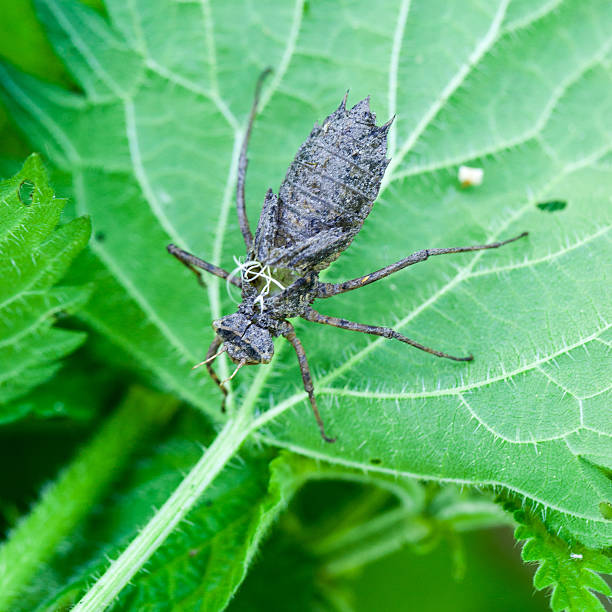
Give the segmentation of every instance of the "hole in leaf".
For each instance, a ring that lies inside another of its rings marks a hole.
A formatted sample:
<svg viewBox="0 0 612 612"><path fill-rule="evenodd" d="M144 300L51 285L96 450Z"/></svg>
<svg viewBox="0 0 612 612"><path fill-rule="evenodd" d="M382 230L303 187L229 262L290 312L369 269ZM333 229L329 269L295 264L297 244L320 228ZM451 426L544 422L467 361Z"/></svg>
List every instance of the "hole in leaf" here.
<svg viewBox="0 0 612 612"><path fill-rule="evenodd" d="M370 462L372 465L381 465L382 463L382 459L378 458L372 458L371 457Z"/></svg>
<svg viewBox="0 0 612 612"><path fill-rule="evenodd" d="M601 502L599 505L599 509L601 514L604 518L608 520L612 520L612 504L609 502Z"/></svg>
<svg viewBox="0 0 612 612"><path fill-rule="evenodd" d="M33 200L35 186L34 183L27 179L22 181L18 189L18 196L21 202L26 206L31 204Z"/></svg>
<svg viewBox="0 0 612 612"><path fill-rule="evenodd" d="M60 310L53 314L53 319L57 322L67 318L70 316L69 313L64 310Z"/></svg>
<svg viewBox="0 0 612 612"><path fill-rule="evenodd" d="M540 210L548 212L554 212L562 210L567 206L567 202L559 200L550 200L552 201L542 202L536 205Z"/></svg>

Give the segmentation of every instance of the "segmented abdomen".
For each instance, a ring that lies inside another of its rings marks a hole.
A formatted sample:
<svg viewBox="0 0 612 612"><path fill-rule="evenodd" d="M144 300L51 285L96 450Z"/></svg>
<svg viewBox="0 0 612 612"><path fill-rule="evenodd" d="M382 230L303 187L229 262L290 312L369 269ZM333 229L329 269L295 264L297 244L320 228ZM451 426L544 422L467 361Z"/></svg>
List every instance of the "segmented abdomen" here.
<svg viewBox="0 0 612 612"><path fill-rule="evenodd" d="M288 170L277 197L269 191L264 204L255 239L255 255L260 261L305 272L310 270L318 271L326 267L346 249L362 226L378 194L382 178L389 162L386 158L387 136L390 122L378 128L367 97L347 112L345 105L346 96L338 109L327 118L322 126L315 125L308 139L302 144Z"/></svg>

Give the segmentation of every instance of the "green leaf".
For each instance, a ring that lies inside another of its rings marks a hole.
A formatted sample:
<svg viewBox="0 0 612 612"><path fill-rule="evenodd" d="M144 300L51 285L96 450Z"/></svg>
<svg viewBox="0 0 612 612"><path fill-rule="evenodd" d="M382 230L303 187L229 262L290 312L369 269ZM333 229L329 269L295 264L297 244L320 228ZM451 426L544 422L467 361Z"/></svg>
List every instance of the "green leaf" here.
<svg viewBox="0 0 612 612"><path fill-rule="evenodd" d="M65 200L55 198L39 157L34 155L27 160L22 170L12 178L0 183L0 423L15 420L27 412L24 404L7 404L50 378L60 366L59 360L80 345L85 337L83 333L54 328L55 314L72 312L83 306L91 291L86 287L55 286L65 273L71 262L87 243L91 231L88 219L80 218L56 229Z"/></svg>
<svg viewBox="0 0 612 612"><path fill-rule="evenodd" d="M98 239L91 248L104 267L104 284L84 311L84 318L150 371L167 389L216 416L218 407L212 382L189 366L201 360L212 337L209 321L235 308L216 279L208 279L207 300L191 274L168 256L163 248L170 241L228 269L243 250L233 208L236 162L255 79L268 64L275 70L265 89L251 149L247 191L250 220L257 219L266 188L278 186L292 157L315 121L326 117L349 88L353 102L368 94L381 120L397 113L390 144L391 161L379 200L352 247L329 269L329 281L365 274L421 248L486 242L530 230L529 238L499 250L437 258L357 291L316 306L324 312L367 323L389 324L417 340L451 353L474 353L471 365L442 361L394 342L303 323L298 330L312 365L316 390L328 431L339 438L334 446L322 442L310 414L294 357L280 340L274 365L241 371L235 402L257 406L260 439L312 457L390 474L507 488L547 508L547 521L596 548L612 543L612 523L599 508L612 500L612 482L600 468L612 464L612 434L609 406L611 313L605 280L611 259L609 235L612 183L611 73L612 5L604 0L576 1L417 2L413 1L296 3L261 2L239 11L226 3L106 2L108 20L72 0L37 2L55 48L84 91L76 94L32 79L6 66L0 72L8 105L31 141L72 177L78 210L91 213ZM456 175L460 164L484 168L483 185L461 190ZM541 210L537 203L566 201L563 210Z"/></svg>
<svg viewBox="0 0 612 612"><path fill-rule="evenodd" d="M277 515L286 505L313 465L309 462L293 461L289 455L277 458L268 450L263 452L246 451L227 467L176 531L171 535L146 567L123 592L112 610L166 610L168 601L186 610L222 610L245 576L260 541ZM202 428L202 422L192 419L183 423L173 435L140 457L109 499L99 506L82 529L82 537L73 537L51 568L41 575L32 598L24 601L22 610L31 610L32 601L42 602L40 610L53 610L76 602L91 581L91 576L100 573L148 519L156 506L161 505L180 481L182 472L190 468L202 454L202 448L193 433ZM74 572L75 561L83 565Z"/></svg>
<svg viewBox="0 0 612 612"><path fill-rule="evenodd" d="M573 545L550 533L540 519L528 511L519 510L514 513L516 520L520 523L515 532L516 540L525 540L522 551L522 559L527 562L537 562L539 567L534 577L534 585L537 590L551 589L551 609L557 612L565 611L576 612L597 612L606 610L594 593L600 593L608 597L612 596L612 590L598 573L612 574L612 560L606 555L579 545Z"/></svg>
<svg viewBox="0 0 612 612"><path fill-rule="evenodd" d="M243 580L262 539L271 524L291 498L303 475L295 473L289 457L280 457L272 461L267 469L268 457L247 456L240 465L229 465L228 473L216 480L212 490L189 516L186 524L171 536L146 567L149 572L138 575L134 586L125 590L115 609L141 611L145 606L164 611L167 599L186 609L198 609L223 610ZM156 608L151 602L160 602Z"/></svg>

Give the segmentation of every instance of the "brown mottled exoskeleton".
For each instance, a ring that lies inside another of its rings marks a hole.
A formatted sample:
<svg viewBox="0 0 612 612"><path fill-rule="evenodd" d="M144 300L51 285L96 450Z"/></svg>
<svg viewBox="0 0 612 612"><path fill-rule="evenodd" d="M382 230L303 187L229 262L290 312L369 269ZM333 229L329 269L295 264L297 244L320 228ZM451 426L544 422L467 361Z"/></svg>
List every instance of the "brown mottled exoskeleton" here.
<svg viewBox="0 0 612 612"><path fill-rule="evenodd" d="M241 366L270 363L274 351L273 338L282 335L291 343L297 355L305 388L322 436L328 443L335 440L326 435L313 392L313 385L305 353L288 318L301 317L309 321L398 340L439 357L460 361L471 361L473 356L457 357L429 348L389 328L363 324L321 314L310 307L315 300L357 289L432 256L496 248L525 236L526 232L508 240L484 245L420 250L395 263L364 276L337 284L319 282L318 275L346 249L360 230L377 197L381 182L389 161L386 157L387 135L393 119L378 128L367 98L347 111L346 95L337 109L326 118L322 126L316 124L292 162L276 196L271 189L267 192L255 236L251 232L246 213L244 192L248 145L262 83L267 71L259 79L239 160L236 201L239 224L246 244L247 260L240 267L241 279L214 265L206 262L170 244L167 250L202 278L196 268L201 268L242 289L242 300L237 312L212 322L216 335L202 363L226 397L227 391L211 367L214 359L225 350L238 367L232 377Z"/></svg>

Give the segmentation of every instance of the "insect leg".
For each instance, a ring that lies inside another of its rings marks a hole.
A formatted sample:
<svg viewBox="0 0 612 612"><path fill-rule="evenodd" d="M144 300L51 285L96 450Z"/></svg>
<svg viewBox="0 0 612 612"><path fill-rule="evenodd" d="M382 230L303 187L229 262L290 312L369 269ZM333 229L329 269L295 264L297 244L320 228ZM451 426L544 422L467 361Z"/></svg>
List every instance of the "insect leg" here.
<svg viewBox="0 0 612 612"><path fill-rule="evenodd" d="M206 363L207 370L210 376L222 392L223 396L221 407L221 411L225 413L225 405L228 393L226 389L221 382L215 371L213 370L212 365L214 362L214 358L210 362ZM206 354L206 360L207 360L214 356L217 352L222 343L222 339L218 336L215 336Z"/></svg>
<svg viewBox="0 0 612 612"><path fill-rule="evenodd" d="M245 136L242 145L238 164L236 202L238 218L240 227L245 243L248 252L252 246L253 236L249 224L246 212L245 199L245 180L248 161L247 156L248 145L256 113L263 82L272 69L268 68L260 74L256 87L254 98L249 117Z"/></svg>
<svg viewBox="0 0 612 612"><path fill-rule="evenodd" d="M477 245L461 247L442 248L432 249L425 249L418 251L395 263L369 274L351 280L336 284L330 283L320 283L318 287L318 292L317 297L322 298L328 297L356 289L381 279L402 269L409 266L426 260L431 256L475 251L498 248L502 246L515 241L528 235L528 232L524 232L519 235L507 240L483 245Z"/></svg>
<svg viewBox="0 0 612 612"><path fill-rule="evenodd" d="M474 356L459 357L453 356L433 349L423 345L409 338L390 328L379 326L375 326L358 323L335 317L324 315L310 308L302 317L307 320L312 322L329 325L344 329L366 333L391 339L396 339L407 344L436 356L446 358L457 361L472 361Z"/></svg>
<svg viewBox="0 0 612 612"><path fill-rule="evenodd" d="M198 281L202 286L206 286L201 275L196 268L200 268L226 280L229 276L229 281L240 289L241 285L240 280L233 277L224 269L209 263L177 247L173 243L166 246L168 251L171 254L192 271L198 277Z"/></svg>
<svg viewBox="0 0 612 612"><path fill-rule="evenodd" d="M295 330L291 324L287 322L288 327L287 331L283 334L292 345L296 353L298 360L302 376L304 388L308 394L312 409L322 437L326 442L333 443L337 439L328 437L325 432L324 425L317 406L314 394L314 389L309 368L304 349L300 341L295 334Z"/></svg>

